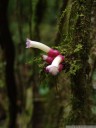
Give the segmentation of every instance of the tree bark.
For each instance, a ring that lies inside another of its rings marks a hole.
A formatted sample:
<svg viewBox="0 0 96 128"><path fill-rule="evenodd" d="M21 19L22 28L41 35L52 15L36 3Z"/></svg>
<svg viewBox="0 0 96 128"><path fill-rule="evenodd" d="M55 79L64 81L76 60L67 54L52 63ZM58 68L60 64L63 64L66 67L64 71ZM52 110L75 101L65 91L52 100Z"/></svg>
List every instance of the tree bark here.
<svg viewBox="0 0 96 128"><path fill-rule="evenodd" d="M70 16L71 14L70 20L70 24L72 25L72 21L74 17L74 16L78 15L77 18L74 30L71 34L71 35L73 39L73 45L74 49L76 45L80 44L82 45L82 49L78 54L74 56L74 58L80 60L80 69L77 71L76 71L75 75L72 75L71 78L71 87L73 96L72 103L72 112L70 114L69 120L69 124L77 124L75 125L82 124L90 124L91 113L90 100L91 89L88 77L89 74L88 69L89 71L88 64L88 57L90 49L90 26L91 14L92 0L88 0L82 1L84 0L79 0L76 2L75 0L74 2L71 13ZM71 25L70 27L70 31L72 31L72 27Z"/></svg>
<svg viewBox="0 0 96 128"><path fill-rule="evenodd" d="M76 0L78 1L72 0L68 0L66 4L67 4L66 8L64 8L64 10L61 15L61 24L59 24L59 31L57 37L55 41L57 42L56 46L57 45L59 44L57 43L62 41L62 42L61 46L67 50L69 50L68 49L64 47L64 46L68 46L69 47L74 51L77 45L81 45L82 47L82 49L77 53L71 55L73 60L79 60L79 69L75 72L76 73L71 75L71 85L72 99L72 103L71 101L72 107L70 113L67 120L67 124L80 125L87 124L91 124L90 118L92 117L91 112L90 100L91 90L89 78L89 67L88 60L89 52L91 47L90 42L90 28L91 16L92 0ZM67 51L69 56L70 51ZM67 56L65 55L66 57L64 58L67 58ZM63 46L62 45L63 43Z"/></svg>
<svg viewBox="0 0 96 128"><path fill-rule="evenodd" d="M96 0L94 0L93 3L91 14L91 35L90 33L91 43L92 47L90 51L90 56L89 61L91 68L90 76L90 80L92 81L93 88L96 89L95 79L94 76L96 68L96 53L95 55L96 49L96 12L95 14L96 10Z"/></svg>
<svg viewBox="0 0 96 128"><path fill-rule="evenodd" d="M16 101L17 103L17 96L16 85L14 73L14 65L15 51L14 46L12 41L10 32L8 26L8 17L7 13L8 9L8 4L9 0L4 0L0 2L0 43L4 51L6 62L5 70L6 82L7 89L8 93L9 103L9 128L15 128L16 124L17 108Z"/></svg>
<svg viewBox="0 0 96 128"><path fill-rule="evenodd" d="M63 17L62 15L60 20L59 23L60 21L58 31L56 35L55 42L54 40L55 44L56 45L57 45L61 42L62 38L63 27L65 20L66 16L64 15ZM66 8L68 3L68 0L66 0L62 3L61 12L60 10L61 16L63 12L63 10L64 12Z"/></svg>
<svg viewBox="0 0 96 128"><path fill-rule="evenodd" d="M40 37L41 39L40 34L40 24L42 23L46 9L47 5L47 1L45 0L38 0L36 7L35 16L35 20L34 18L35 22L34 33L33 39L37 39L35 40L40 41Z"/></svg>
<svg viewBox="0 0 96 128"><path fill-rule="evenodd" d="M29 9L30 13L29 24L29 33L31 39L32 37L32 12L33 14L32 9L32 0L29 0Z"/></svg>

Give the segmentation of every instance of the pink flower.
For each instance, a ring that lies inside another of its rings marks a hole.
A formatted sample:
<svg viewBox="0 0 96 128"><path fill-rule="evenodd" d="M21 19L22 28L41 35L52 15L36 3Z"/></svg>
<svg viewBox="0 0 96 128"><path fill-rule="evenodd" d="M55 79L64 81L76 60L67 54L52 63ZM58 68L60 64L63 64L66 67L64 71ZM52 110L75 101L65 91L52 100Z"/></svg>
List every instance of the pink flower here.
<svg viewBox="0 0 96 128"><path fill-rule="evenodd" d="M30 47L35 48L37 48L47 53L47 55L43 55L42 57L44 61L45 60L47 63L52 64L46 67L46 71L52 74L53 75L57 75L61 70L62 72L63 66L61 63L64 61L64 56L62 56L58 50L53 49L42 43L36 41L32 41L29 39L27 39L26 42L26 48L32 48Z"/></svg>
<svg viewBox="0 0 96 128"><path fill-rule="evenodd" d="M50 50L48 53L48 56L53 57L55 57L61 53L57 50L51 49Z"/></svg>

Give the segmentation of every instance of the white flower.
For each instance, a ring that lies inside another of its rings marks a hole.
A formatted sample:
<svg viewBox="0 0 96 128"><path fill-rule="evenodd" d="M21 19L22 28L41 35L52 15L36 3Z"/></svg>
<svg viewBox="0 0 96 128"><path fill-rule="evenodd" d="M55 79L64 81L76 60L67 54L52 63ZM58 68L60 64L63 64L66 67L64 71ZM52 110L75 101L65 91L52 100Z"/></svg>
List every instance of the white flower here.
<svg viewBox="0 0 96 128"><path fill-rule="evenodd" d="M31 47L40 49L41 50L47 53L49 55L47 56L54 57L55 57L60 54L58 50L55 50L42 43L36 41L32 41L29 39L27 39L26 42L26 48L31 48Z"/></svg>
<svg viewBox="0 0 96 128"><path fill-rule="evenodd" d="M64 61L64 56L61 55L59 55L57 57L55 57L55 59L52 61L51 65L50 65L46 67L46 71L52 74L52 75L57 75L60 72L61 69L60 69L61 67L60 67L60 63ZM63 67L62 67L63 68ZM60 70L59 70L60 69Z"/></svg>
<svg viewBox="0 0 96 128"><path fill-rule="evenodd" d="M26 41L26 48L31 48L29 47L37 48L47 53L51 50L51 48L44 44L36 41L32 41L28 39Z"/></svg>

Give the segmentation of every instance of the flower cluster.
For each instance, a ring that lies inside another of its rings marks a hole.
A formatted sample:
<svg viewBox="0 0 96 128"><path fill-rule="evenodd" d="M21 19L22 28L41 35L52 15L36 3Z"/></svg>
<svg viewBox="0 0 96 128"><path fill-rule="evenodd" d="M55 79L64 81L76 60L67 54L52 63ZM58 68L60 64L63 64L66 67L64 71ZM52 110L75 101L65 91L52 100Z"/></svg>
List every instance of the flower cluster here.
<svg viewBox="0 0 96 128"><path fill-rule="evenodd" d="M55 50L42 43L34 41L32 41L28 39L26 41L26 48L31 48L29 47L37 48L47 53L47 55L42 55L43 60L47 62L49 64L46 68L46 72L47 72L53 75L57 75L58 73L62 71L63 67L62 61L63 63L64 59L64 55L63 57L58 50Z"/></svg>

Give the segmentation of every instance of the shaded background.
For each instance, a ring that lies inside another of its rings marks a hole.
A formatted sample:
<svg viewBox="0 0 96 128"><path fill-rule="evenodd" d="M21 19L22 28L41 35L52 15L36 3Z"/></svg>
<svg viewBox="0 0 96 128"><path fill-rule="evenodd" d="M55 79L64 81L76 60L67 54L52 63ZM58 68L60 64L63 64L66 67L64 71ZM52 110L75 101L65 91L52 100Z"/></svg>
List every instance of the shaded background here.
<svg viewBox="0 0 96 128"><path fill-rule="evenodd" d="M80 7L85 5L89 7L90 11L90 21L91 27L90 26L83 28L81 27L79 31L81 32L76 31L80 36L84 42L83 36L80 35L84 29L88 30L87 27L90 27L90 32L89 37L85 34L86 38L86 42L90 39L90 47L84 43L85 47L89 48L90 53L85 56L89 56L90 68L88 66L88 75L83 81L77 78L81 76L78 75L78 71L74 78L74 74L71 74L71 76L65 72L61 72L59 76L52 76L44 72L45 63L42 62L41 55L42 55L41 51L34 49L26 49L26 38L30 38L32 40L39 41L58 49L63 53L64 46L59 48L60 43L66 43L71 40L64 40L66 35L66 39L71 34L67 31L71 31L73 20L76 18L74 13L79 10L77 4L75 9L74 7L75 0L13 0L4 0L0 2L0 127L3 128L40 128L63 128L67 124L96 124L96 76L96 13L96 1L94 0L90 8L89 3L85 2L78 2ZM88 89L84 90L86 86L82 87L83 83L87 83L89 81ZM85 21L82 20L83 10L79 21ZM84 99L84 101L78 103L77 99L82 100ZM82 23L83 22L78 22L77 27ZM88 57L86 63L80 62L83 64L87 65ZM80 38L75 38L75 41L80 40ZM73 82L74 83L79 87L73 86ZM83 57L80 57L81 61L84 56L81 53ZM87 110L84 116L84 110ZM88 14L84 12L84 16ZM76 10L72 12L71 9ZM83 99L82 95L84 91ZM82 72L81 77L83 78ZM75 37L77 36L75 33Z"/></svg>

